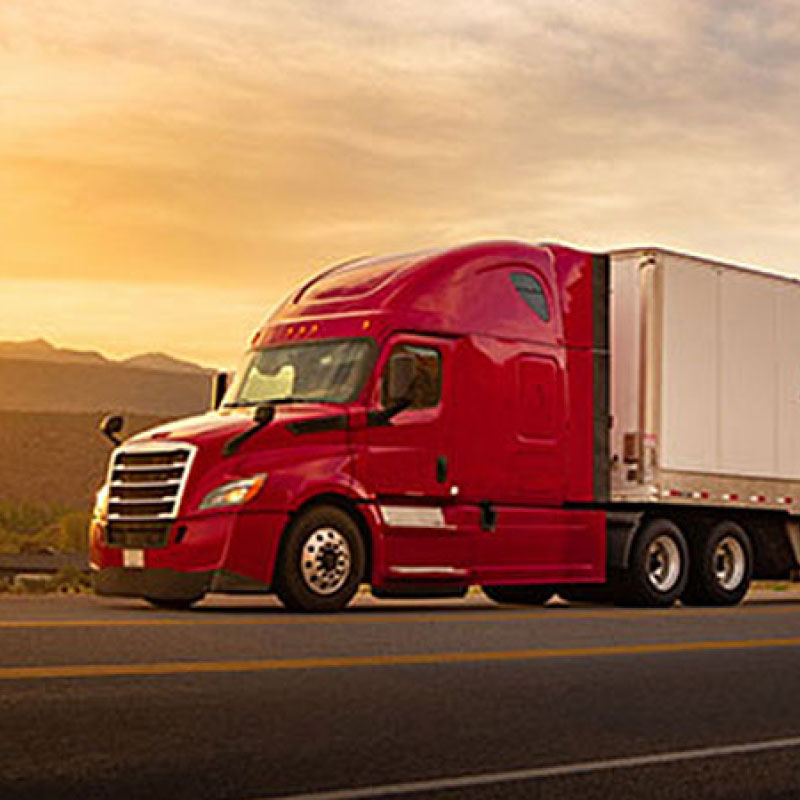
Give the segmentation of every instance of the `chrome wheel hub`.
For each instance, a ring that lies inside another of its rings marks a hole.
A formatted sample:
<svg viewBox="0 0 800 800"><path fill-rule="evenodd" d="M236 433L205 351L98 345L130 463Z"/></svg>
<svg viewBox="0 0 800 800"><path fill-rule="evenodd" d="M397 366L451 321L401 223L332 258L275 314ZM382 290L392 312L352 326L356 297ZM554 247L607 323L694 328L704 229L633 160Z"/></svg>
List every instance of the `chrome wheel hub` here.
<svg viewBox="0 0 800 800"><path fill-rule="evenodd" d="M655 538L649 546L646 555L646 565L648 581L657 591L666 593L673 589L680 578L682 565L680 549L674 539L667 535L662 535Z"/></svg>
<svg viewBox="0 0 800 800"><path fill-rule="evenodd" d="M744 578L746 567L746 555L740 542L734 536L726 536L718 544L713 555L713 567L716 580L719 586L726 591L731 591L737 589Z"/></svg>
<svg viewBox="0 0 800 800"><path fill-rule="evenodd" d="M331 595L341 589L349 577L351 568L351 551L347 540L336 528L326 527L313 531L304 544L301 554L301 573L308 588L313 592L320 595Z"/></svg>

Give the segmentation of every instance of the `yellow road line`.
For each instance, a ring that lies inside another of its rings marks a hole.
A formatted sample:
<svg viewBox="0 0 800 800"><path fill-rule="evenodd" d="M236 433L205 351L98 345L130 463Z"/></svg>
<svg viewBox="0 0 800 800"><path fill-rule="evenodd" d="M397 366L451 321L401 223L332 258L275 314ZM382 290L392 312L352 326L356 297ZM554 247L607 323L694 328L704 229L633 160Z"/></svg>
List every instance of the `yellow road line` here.
<svg viewBox="0 0 800 800"><path fill-rule="evenodd" d="M691 609L631 609L567 611L558 607L533 611L503 611L499 610L473 611L455 608L447 612L373 613L344 613L327 616L292 616L283 614L235 619L240 613L235 606L215 612L219 619L207 619L205 612L187 612L184 616L171 618L81 619L0 620L0 630L15 629L99 627L202 626L273 626L407 623L405 622L439 622L458 623L478 621L499 621L541 619L550 621L600 619L637 619L645 621L654 617L675 619L788 614L800 614L800 603L795 605L767 608L751 607Z"/></svg>
<svg viewBox="0 0 800 800"><path fill-rule="evenodd" d="M441 665L483 662L507 662L588 657L688 653L695 652L800 647L800 637L749 640L685 642L547 649L530 649L503 651L451 652L385 655L323 657L286 659L167 662L128 664L104 664L9 667L0 668L0 681L63 678L82 678L217 673L266 672L274 671L366 667Z"/></svg>

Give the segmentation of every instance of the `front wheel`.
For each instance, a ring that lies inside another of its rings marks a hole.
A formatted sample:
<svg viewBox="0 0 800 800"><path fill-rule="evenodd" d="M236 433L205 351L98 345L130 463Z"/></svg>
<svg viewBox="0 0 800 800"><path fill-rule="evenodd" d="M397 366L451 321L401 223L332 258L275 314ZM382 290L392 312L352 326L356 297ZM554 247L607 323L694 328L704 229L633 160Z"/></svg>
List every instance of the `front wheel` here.
<svg viewBox="0 0 800 800"><path fill-rule="evenodd" d="M749 537L739 525L729 520L716 525L707 536L700 539L694 548L688 585L681 599L689 605L726 606L735 605L741 601L749 588L753 566L752 548Z"/></svg>
<svg viewBox="0 0 800 800"><path fill-rule="evenodd" d="M349 514L336 506L319 506L300 514L291 524L285 536L275 579L275 591L288 610L304 612L333 612L344 608L355 594L364 576L366 558L364 543L357 525Z"/></svg>
<svg viewBox="0 0 800 800"><path fill-rule="evenodd" d="M653 519L645 525L634 541L627 569L621 575L615 591L615 599L622 605L653 607L669 607L681 596L687 583L689 562L688 548L681 530L672 522L666 519Z"/></svg>
<svg viewBox="0 0 800 800"><path fill-rule="evenodd" d="M480 587L486 596L497 603L504 604L531 605L535 606L544 605L555 593L553 587L536 585L489 585Z"/></svg>

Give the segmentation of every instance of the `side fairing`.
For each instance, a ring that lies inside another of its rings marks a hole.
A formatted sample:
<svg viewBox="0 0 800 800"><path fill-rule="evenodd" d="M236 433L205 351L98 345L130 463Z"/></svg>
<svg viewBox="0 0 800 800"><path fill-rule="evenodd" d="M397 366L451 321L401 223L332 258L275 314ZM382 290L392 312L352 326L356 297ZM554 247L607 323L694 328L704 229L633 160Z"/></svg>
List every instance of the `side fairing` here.
<svg viewBox="0 0 800 800"><path fill-rule="evenodd" d="M564 321L564 338L567 376L569 432L567 440L570 468L566 500L570 502L606 502L609 498L609 441L611 421L609 406L609 258L604 255L594 255L562 247L550 247L554 257Z"/></svg>

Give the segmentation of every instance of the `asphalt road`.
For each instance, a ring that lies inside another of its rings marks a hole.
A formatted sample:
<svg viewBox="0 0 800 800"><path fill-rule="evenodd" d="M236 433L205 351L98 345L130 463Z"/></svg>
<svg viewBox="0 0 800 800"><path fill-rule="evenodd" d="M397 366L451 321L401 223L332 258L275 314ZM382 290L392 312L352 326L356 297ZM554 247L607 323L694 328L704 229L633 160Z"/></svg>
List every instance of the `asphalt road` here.
<svg viewBox="0 0 800 800"><path fill-rule="evenodd" d="M394 797L487 800L491 798L800 798L800 594L774 594L767 601L756 597L738 609L653 611L558 605L537 610L495 606L478 598L457 602L380 604L365 598L346 614L306 618L286 613L269 601L212 598L190 613L165 613L135 602L108 602L89 597L0 599L0 799L17 798L202 798L329 800Z"/></svg>

